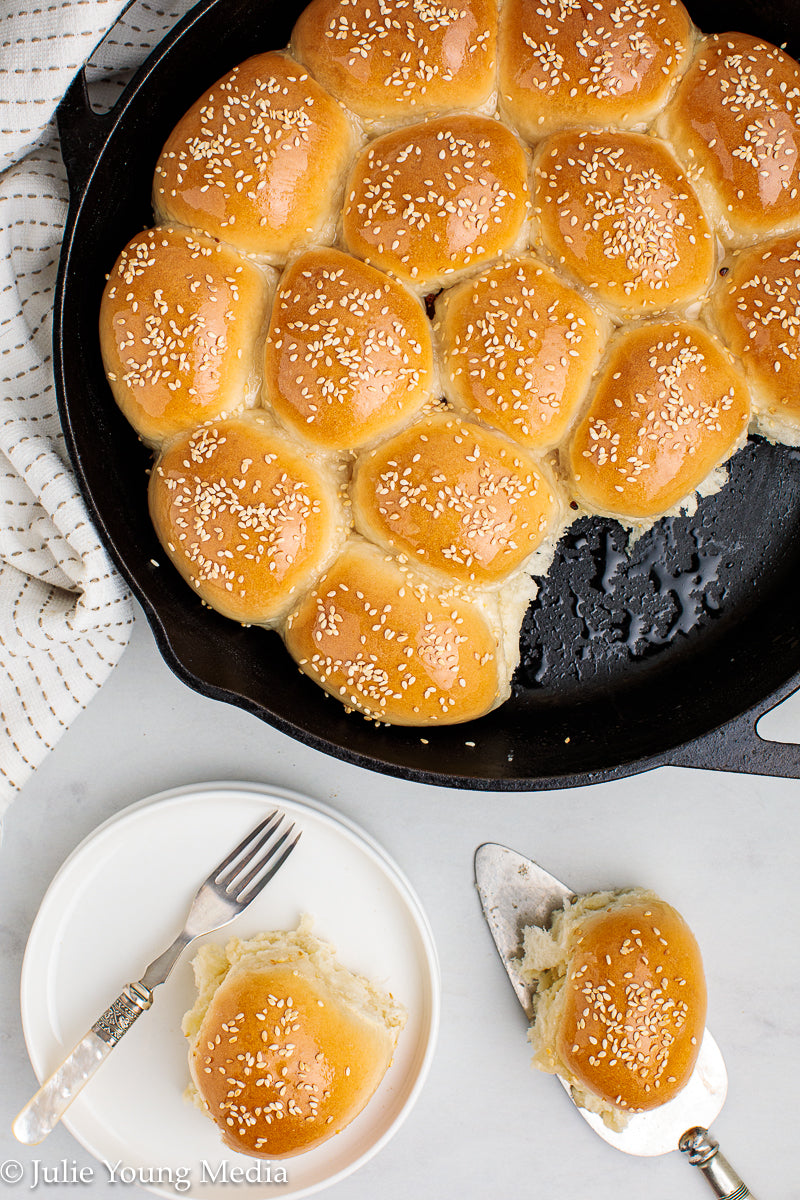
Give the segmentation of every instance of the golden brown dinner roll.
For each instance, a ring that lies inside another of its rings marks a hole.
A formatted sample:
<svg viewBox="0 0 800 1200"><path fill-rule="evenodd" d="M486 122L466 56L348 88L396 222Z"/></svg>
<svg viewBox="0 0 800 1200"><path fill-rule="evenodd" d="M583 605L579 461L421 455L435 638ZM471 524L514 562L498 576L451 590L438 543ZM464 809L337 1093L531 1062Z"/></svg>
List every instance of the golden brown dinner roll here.
<svg viewBox="0 0 800 1200"><path fill-rule="evenodd" d="M703 484L709 474L742 444L746 436L750 413L749 393L728 352L703 327L693 322L644 323L624 330L611 341L588 408L571 441L566 463L575 495L589 511L636 522L655 519L676 508Z"/></svg>
<svg viewBox="0 0 800 1200"><path fill-rule="evenodd" d="M341 106L294 61L283 53L267 53L250 58L221 79L190 108L172 132L163 149L155 171L153 201L157 219L194 226L249 253L280 263L295 246L333 241L342 176L357 142L353 126Z"/></svg>
<svg viewBox="0 0 800 1200"><path fill-rule="evenodd" d="M381 722L403 725L451 724L478 718L507 697L509 670L504 659L501 633L486 607L462 598L452 587L434 586L375 546L354 538L288 619L284 633L286 645L303 672L347 706Z"/></svg>
<svg viewBox="0 0 800 1200"><path fill-rule="evenodd" d="M371 0L313 0L301 14L292 32L291 49L321 84L359 116L380 126L394 120L455 108L480 108L494 93L497 28L497 0L461 0L457 7L433 0L395 0L375 5Z"/></svg>
<svg viewBox="0 0 800 1200"><path fill-rule="evenodd" d="M449 283L466 268L478 266L517 246L528 215L527 161L521 144L505 126L492 119L461 113L397 130L370 143L357 158L347 183L343 216L343 237L351 253L428 291Z"/></svg>
<svg viewBox="0 0 800 1200"><path fill-rule="evenodd" d="M708 37L681 83L658 126L687 168L707 211L723 239L734 245L800 227L800 66L784 52L766 42L746 34L734 33Z"/></svg>
<svg viewBox="0 0 800 1200"><path fill-rule="evenodd" d="M672 1099L688 1082L698 1056L705 1028L707 997L701 953L682 915L652 892L633 889L586 895L556 913L548 931L532 926L524 931L523 974L539 984L534 1000L536 1011L529 1037L534 1049L534 1064L547 1072L556 1073L571 1085L577 1104L600 1114L611 1128L622 1128L632 1113L653 1109Z"/></svg>
<svg viewBox="0 0 800 1200"><path fill-rule="evenodd" d="M685 68L691 55L694 28L680 0L591 0L591 4L575 0L507 0L503 6L498 53L500 102L510 121L532 142L558 129L591 126L624 128L648 122L662 108L677 77Z"/></svg>
<svg viewBox="0 0 800 1200"><path fill-rule="evenodd" d="M295 260L283 275L273 308L266 348L264 385L266 396L277 416L295 435L319 447L337 450L356 448L387 433L415 414L430 394L433 386L433 356L429 322L420 300L391 278L345 253L327 248L308 251Z"/></svg>
<svg viewBox="0 0 800 1200"><path fill-rule="evenodd" d="M245 941L234 938L225 949L212 944L202 947L193 963L199 994L194 1008L184 1018L184 1031L190 1041L189 1060L193 1099L215 1123L227 1147L255 1157L282 1158L310 1150L345 1128L368 1103L389 1067L406 1012L393 998L337 962L331 946L312 935L306 919L296 931L264 933Z"/></svg>
<svg viewBox="0 0 800 1200"><path fill-rule="evenodd" d="M771 439L800 445L800 238L790 236L772 240L737 252L731 260L729 272L720 283L714 298L714 316L724 339L742 361L753 401L758 431Z"/></svg>
<svg viewBox="0 0 800 1200"><path fill-rule="evenodd" d="M151 474L149 492L150 513L159 539L178 571L204 601L228 617L244 623L270 624L281 618L334 555L348 530L334 474L310 460L307 452L273 431L265 414L257 411L210 423L167 442Z"/></svg>
<svg viewBox="0 0 800 1200"><path fill-rule="evenodd" d="M534 257L529 255L498 264L442 293L437 300L435 329L442 352L445 392L460 410L471 413L525 445L538 450L550 449L564 437L583 399L601 354L611 323Z"/></svg>
<svg viewBox="0 0 800 1200"><path fill-rule="evenodd" d="M143 439L154 445L179 431L253 405L257 398L256 356L266 317L272 274L200 232L164 226L136 235L120 254L105 286L100 311L100 342L106 374L114 397L126 417Z"/></svg>
<svg viewBox="0 0 800 1200"><path fill-rule="evenodd" d="M626 315L637 315L682 305L701 296L710 285L715 265L715 249L712 231L691 185L668 148L656 139L639 133L567 132L550 136L540 147L535 160L534 206L543 242L558 263L591 290L593 296Z"/></svg>
<svg viewBox="0 0 800 1200"><path fill-rule="evenodd" d="M504 579L525 563L555 527L561 512L553 478L531 454L504 436L447 413L440 413L423 419L359 458L351 491L355 526L366 537L417 564L468 585L492 585Z"/></svg>

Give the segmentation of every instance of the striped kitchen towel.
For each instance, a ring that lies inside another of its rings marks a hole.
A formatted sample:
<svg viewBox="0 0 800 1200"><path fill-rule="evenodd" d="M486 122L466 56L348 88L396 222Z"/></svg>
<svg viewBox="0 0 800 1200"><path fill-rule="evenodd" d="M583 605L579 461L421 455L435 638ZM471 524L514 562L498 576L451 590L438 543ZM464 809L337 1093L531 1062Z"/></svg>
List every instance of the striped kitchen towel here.
<svg viewBox="0 0 800 1200"><path fill-rule="evenodd" d="M51 318L57 266L67 207L67 186L53 117L66 87L108 29L114 28L94 55L88 72L95 102L114 103L130 74L190 5L182 0L158 7L140 1L126 8L124 0L0 0L0 406L0 813L109 674L128 642L132 617L130 598L99 542L72 475L57 412L51 361Z"/></svg>

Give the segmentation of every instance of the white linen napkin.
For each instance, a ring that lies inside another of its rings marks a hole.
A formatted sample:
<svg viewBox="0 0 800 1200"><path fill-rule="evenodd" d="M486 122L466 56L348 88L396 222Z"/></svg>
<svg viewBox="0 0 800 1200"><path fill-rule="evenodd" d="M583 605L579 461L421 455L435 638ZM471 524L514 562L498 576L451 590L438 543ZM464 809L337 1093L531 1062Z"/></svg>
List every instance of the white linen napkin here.
<svg viewBox="0 0 800 1200"><path fill-rule="evenodd" d="M110 673L128 642L132 617L130 598L99 542L71 472L58 417L51 361L51 318L57 266L67 207L67 188L54 119L55 108L78 69L125 8L125 0L68 0L44 6L0 0L0 427L0 816L33 770ZM155 9L143 0L129 8L95 56L89 76L98 82L92 93L112 104L131 72L190 5L180 0Z"/></svg>

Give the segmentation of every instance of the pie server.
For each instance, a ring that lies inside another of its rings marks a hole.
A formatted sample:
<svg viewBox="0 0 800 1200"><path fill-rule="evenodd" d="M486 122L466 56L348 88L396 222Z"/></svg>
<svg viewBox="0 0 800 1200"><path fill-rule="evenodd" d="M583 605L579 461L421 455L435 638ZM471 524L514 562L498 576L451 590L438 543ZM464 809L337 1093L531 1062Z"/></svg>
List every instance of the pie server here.
<svg viewBox="0 0 800 1200"><path fill-rule="evenodd" d="M752 1194L718 1149L718 1143L707 1130L722 1108L727 1090L727 1074L722 1056L710 1033L706 1029L694 1073L680 1094L657 1109L633 1115L620 1133L609 1129L599 1116L575 1105L583 1117L604 1140L618 1149L637 1156L657 1156L679 1148L703 1172L715 1196L729 1200L744 1200ZM546 929L553 914L575 893L535 863L501 844L487 843L480 846L475 855L475 878L485 917L501 959L524 1012L531 1022L534 1016L533 993L536 987L523 980L520 971L523 928L534 924ZM569 1084L558 1076L567 1093L571 1095Z"/></svg>

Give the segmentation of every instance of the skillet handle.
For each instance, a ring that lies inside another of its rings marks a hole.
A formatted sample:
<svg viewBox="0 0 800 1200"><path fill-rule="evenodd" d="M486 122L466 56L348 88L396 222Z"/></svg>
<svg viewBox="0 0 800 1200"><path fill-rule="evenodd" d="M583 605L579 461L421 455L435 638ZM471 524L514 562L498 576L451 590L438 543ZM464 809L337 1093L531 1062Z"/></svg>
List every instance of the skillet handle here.
<svg viewBox="0 0 800 1200"><path fill-rule="evenodd" d="M759 719L799 689L795 681L764 710L751 709L708 734L670 752L665 756L664 765L679 766L787 778L800 778L800 744L773 742L760 737L756 729Z"/></svg>
<svg viewBox="0 0 800 1200"><path fill-rule="evenodd" d="M713 1191L714 1195L722 1200L756 1200L747 1187L719 1150L719 1143L705 1128L697 1126L687 1130L680 1138L679 1149L687 1155L690 1163L700 1169Z"/></svg>
<svg viewBox="0 0 800 1200"><path fill-rule="evenodd" d="M115 109L102 113L95 112L91 106L84 67L80 69L67 90L55 114L60 140L62 157L66 168L71 202L82 195L93 170L101 148L108 136L115 121Z"/></svg>
<svg viewBox="0 0 800 1200"><path fill-rule="evenodd" d="M122 102L122 97L109 111L101 113L93 111L90 101L84 64L71 82L56 111L56 121L60 139L62 156L66 168L71 202L75 201L83 192L91 174L100 150L108 136L116 118L116 113ZM118 13L112 25L106 29L87 60L89 62L108 36L128 11L139 1L127 0Z"/></svg>

